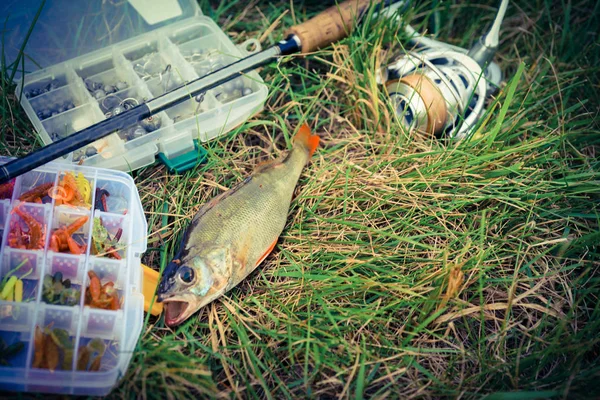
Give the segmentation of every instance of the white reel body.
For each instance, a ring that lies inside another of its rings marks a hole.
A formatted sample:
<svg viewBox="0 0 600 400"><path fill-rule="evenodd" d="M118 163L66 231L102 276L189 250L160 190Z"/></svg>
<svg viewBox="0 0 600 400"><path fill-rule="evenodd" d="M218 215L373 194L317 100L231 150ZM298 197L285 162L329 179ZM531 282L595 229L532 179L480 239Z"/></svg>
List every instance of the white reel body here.
<svg viewBox="0 0 600 400"><path fill-rule="evenodd" d="M385 84L389 96L400 120L407 129L413 129L436 136L443 135L458 139L465 137L476 124L485 111L484 106L487 95L501 79L500 68L488 68L488 78L479 65L466 54L452 50L439 49L428 49L418 52L410 52L382 70L380 83ZM492 81L489 86L487 78Z"/></svg>
<svg viewBox="0 0 600 400"><path fill-rule="evenodd" d="M499 87L503 77L499 66L491 62L498 46L499 30L508 5L508 0L502 0L491 28L488 33L480 38L470 50L448 44L419 34L409 24L405 25L405 30L413 44L417 45L419 49L408 53L382 69L377 77L378 83L385 86L401 123L409 130L415 130L432 135L460 139L469 135L485 111L484 107L486 99ZM395 15L396 20L401 21L400 13Z"/></svg>

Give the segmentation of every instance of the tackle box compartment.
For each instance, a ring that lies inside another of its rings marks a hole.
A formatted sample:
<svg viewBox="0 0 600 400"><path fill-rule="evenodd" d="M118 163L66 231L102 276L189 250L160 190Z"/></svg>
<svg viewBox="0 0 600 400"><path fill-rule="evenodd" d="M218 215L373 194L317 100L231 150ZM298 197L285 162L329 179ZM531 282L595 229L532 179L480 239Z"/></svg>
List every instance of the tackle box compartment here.
<svg viewBox="0 0 600 400"><path fill-rule="evenodd" d="M32 69L17 79L16 93L27 115L45 144L49 144L131 107L251 54L248 48L254 46L253 52L260 51L259 41L252 39L236 46L211 18L204 16L195 0L128 0L120 2L74 2L67 0L47 1L25 50L27 55L23 61L26 68ZM114 169L129 172L153 163L158 155L170 165L186 158L189 167L190 156L201 156L198 145L225 134L262 109L268 94L268 88L255 70L194 98L153 116L151 120L114 133L70 154L67 159L75 164ZM15 57L22 37L39 6L39 0L9 0L5 6L9 17L5 49Z"/></svg>
<svg viewBox="0 0 600 400"><path fill-rule="evenodd" d="M33 392L100 396L108 394L125 374L142 330L144 313L143 274L140 258L147 248L147 225L138 192L132 178L124 172L83 166L74 166L68 163L52 162L15 178L10 185L0 185L0 282L5 283L14 275L23 282L22 297L0 300L0 391ZM81 196L90 207L59 204L61 191L47 188L56 188L68 172L78 179L85 179L89 185L89 197ZM93 270L102 285L111 285L118 295L114 310L95 307L96 303L89 304L93 289L88 272ZM51 246L58 229L69 226L82 216L85 222L72 236L79 246L85 245L85 251L80 254ZM37 327L49 330L62 341L58 353L36 345L46 342L35 339ZM101 236L97 223L101 223L113 240L113 247L98 247L92 240ZM37 200L23 195L33 189L45 187L44 195ZM64 282L63 291L55 288L48 277L54 277L61 273ZM104 349L87 355L90 359L86 362L85 353L99 346ZM47 358L47 364L40 364L35 361L40 355ZM70 297L61 295L66 287L73 288ZM107 249L114 249L119 256L109 256ZM0 157L0 164L7 162L8 158ZM91 366L97 355L99 364ZM29 241L24 247L19 240Z"/></svg>

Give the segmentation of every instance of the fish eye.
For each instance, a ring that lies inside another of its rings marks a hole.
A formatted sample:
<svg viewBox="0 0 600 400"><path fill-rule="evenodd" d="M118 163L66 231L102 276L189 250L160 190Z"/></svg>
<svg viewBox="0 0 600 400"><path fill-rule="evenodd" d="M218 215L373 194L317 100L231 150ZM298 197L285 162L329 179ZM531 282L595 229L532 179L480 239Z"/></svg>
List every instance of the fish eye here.
<svg viewBox="0 0 600 400"><path fill-rule="evenodd" d="M181 280L186 283L190 283L193 281L194 277L194 272L191 267L186 266L182 266L179 270L178 274Z"/></svg>

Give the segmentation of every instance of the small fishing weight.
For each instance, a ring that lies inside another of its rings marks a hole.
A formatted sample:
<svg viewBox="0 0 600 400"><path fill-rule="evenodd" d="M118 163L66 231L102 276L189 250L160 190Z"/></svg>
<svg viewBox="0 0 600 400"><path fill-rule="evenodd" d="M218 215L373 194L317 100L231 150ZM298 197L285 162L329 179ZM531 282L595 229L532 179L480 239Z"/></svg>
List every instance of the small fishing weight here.
<svg viewBox="0 0 600 400"><path fill-rule="evenodd" d="M147 131L147 132L151 132L156 130L160 128L161 126L161 121L160 117L154 116L150 116L140 122L141 127Z"/></svg>
<svg viewBox="0 0 600 400"><path fill-rule="evenodd" d="M44 100L40 99L40 103L36 105L36 108L40 108L40 111L37 111L36 114L41 121L47 119L74 108L75 104L70 100L59 102L54 102L54 103L49 100Z"/></svg>
<svg viewBox="0 0 600 400"><path fill-rule="evenodd" d="M147 133L152 132L158 129L162 126L162 119L158 116L152 116L141 121L137 124L131 127L125 129L118 134L124 140L130 141L145 135ZM104 109L107 110L105 114L106 118L110 118L114 116L118 115L135 107L140 103L137 99L132 97L124 99L120 99L116 94L105 98L101 104Z"/></svg>
<svg viewBox="0 0 600 400"><path fill-rule="evenodd" d="M87 90L93 95L95 99L99 100L103 98L108 95L119 92L127 88L128 84L123 81L118 81L113 84L105 84L101 82L97 82L88 78L84 80L84 82Z"/></svg>
<svg viewBox="0 0 600 400"><path fill-rule="evenodd" d="M119 131L119 136L124 140L129 141L134 140L143 136L147 134L148 132L140 125L142 124L137 124L135 125L130 127L120 132Z"/></svg>
<svg viewBox="0 0 600 400"><path fill-rule="evenodd" d="M24 93L26 98L32 98L59 88L59 85L57 80L54 79L44 86L27 90Z"/></svg>
<svg viewBox="0 0 600 400"><path fill-rule="evenodd" d="M253 93L252 88L244 86L244 81L242 77L238 77L219 86L214 89L214 93L216 98L222 103L227 103L238 99L242 97L247 96Z"/></svg>

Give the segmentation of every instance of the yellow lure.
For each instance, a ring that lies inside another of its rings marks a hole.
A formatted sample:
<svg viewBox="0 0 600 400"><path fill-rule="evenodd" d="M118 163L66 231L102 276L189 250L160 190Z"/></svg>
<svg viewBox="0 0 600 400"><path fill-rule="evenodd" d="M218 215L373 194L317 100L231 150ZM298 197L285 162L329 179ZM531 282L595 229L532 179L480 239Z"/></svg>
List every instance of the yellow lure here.
<svg viewBox="0 0 600 400"><path fill-rule="evenodd" d="M13 297L13 292L17 281L17 277L13 275L8 280L3 288L0 294L0 299L5 300L11 301Z"/></svg>
<svg viewBox="0 0 600 400"><path fill-rule="evenodd" d="M79 191L82 196L83 200L85 203L90 205L91 207L91 187L89 181L85 178L81 172L76 176L76 184Z"/></svg>
<svg viewBox="0 0 600 400"><path fill-rule="evenodd" d="M19 279L16 282L14 292L14 301L17 302L22 302L23 300L23 280Z"/></svg>

